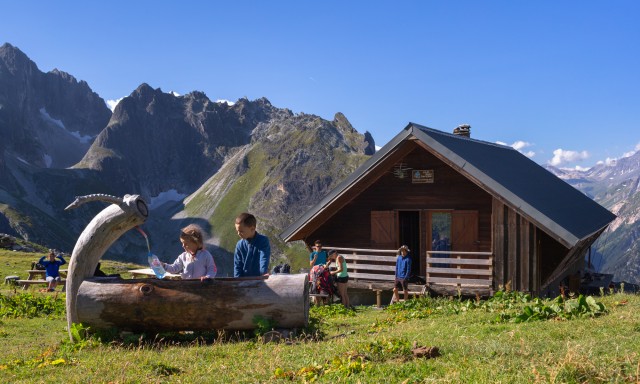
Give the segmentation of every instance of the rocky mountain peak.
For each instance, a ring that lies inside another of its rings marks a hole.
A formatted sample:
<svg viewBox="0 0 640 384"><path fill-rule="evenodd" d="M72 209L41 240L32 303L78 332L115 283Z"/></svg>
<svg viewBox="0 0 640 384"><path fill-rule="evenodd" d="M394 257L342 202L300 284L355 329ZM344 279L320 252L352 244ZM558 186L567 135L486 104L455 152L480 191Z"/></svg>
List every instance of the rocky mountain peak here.
<svg viewBox="0 0 640 384"><path fill-rule="evenodd" d="M111 115L103 99L91 90L85 81L79 82L69 74L57 69L45 74L23 53L17 48L8 43L0 47L0 120L0 136L4 142L3 149L9 150L15 156L37 167L65 168L77 162L87 150L93 139L105 126Z"/></svg>
<svg viewBox="0 0 640 384"><path fill-rule="evenodd" d="M36 64L32 61L18 48L8 43L4 43L0 48L0 63L3 63L8 72L13 75L20 71L29 72L37 71L38 69Z"/></svg>
<svg viewBox="0 0 640 384"><path fill-rule="evenodd" d="M376 153L375 141L373 137L369 131L365 131L364 138L364 139L367 144L367 145L364 150L365 154L370 156Z"/></svg>

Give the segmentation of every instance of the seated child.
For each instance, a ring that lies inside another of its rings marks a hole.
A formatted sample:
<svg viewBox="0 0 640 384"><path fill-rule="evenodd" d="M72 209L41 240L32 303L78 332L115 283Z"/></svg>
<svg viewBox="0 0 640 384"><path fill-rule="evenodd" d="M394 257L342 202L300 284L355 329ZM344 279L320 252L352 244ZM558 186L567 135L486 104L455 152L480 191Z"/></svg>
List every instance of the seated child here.
<svg viewBox="0 0 640 384"><path fill-rule="evenodd" d="M198 279L203 280L215 277L217 273L217 268L212 256L204 247L204 238L203 231L197 224L190 224L181 230L180 237L180 241L184 250L172 264L162 263L165 270L170 273L180 273L183 279Z"/></svg>

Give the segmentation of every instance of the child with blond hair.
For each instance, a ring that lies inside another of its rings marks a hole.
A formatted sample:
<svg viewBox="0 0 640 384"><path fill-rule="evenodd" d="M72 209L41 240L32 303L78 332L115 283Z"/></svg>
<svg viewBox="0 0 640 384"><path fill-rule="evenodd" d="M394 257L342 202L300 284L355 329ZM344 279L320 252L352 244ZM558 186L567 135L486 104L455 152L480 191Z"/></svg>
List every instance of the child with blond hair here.
<svg viewBox="0 0 640 384"><path fill-rule="evenodd" d="M209 251L204 248L204 236L202 228L195 224L190 224L181 230L179 238L183 248L184 252L180 254L172 264L162 263L165 270L170 273L180 273L183 279L199 279L202 281L215 277L217 273L217 268L213 258Z"/></svg>

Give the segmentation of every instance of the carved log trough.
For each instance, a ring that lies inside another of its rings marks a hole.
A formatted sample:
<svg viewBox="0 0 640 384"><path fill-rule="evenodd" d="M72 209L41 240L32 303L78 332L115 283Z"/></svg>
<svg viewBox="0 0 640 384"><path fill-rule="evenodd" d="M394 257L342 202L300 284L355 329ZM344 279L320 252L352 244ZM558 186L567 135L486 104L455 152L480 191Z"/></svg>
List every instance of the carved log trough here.
<svg viewBox="0 0 640 384"><path fill-rule="evenodd" d="M143 223L149 214L146 204L138 195L127 195L123 198L104 195L92 195L77 198L66 210L90 201L106 201L112 204L96 215L81 234L73 250L67 274L66 295L67 318L70 338L72 323L82 323L94 330L113 328L142 332L197 330L251 330L258 326L256 320L261 318L271 322L278 328L292 328L305 327L308 323L309 302L307 274L302 274L249 278L217 278L202 282L198 280L125 279L109 277L92 277L97 264L108 248L127 231Z"/></svg>

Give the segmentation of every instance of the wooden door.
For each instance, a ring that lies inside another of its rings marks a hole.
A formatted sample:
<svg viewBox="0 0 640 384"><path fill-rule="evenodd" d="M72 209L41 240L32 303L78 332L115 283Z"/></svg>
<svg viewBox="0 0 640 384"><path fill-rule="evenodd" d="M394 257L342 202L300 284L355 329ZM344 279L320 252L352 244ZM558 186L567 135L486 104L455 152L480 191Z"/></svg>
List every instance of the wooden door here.
<svg viewBox="0 0 640 384"><path fill-rule="evenodd" d="M452 251L468 251L470 252L477 251L479 242L478 233L478 211L453 211L452 216L451 241L451 247Z"/></svg>
<svg viewBox="0 0 640 384"><path fill-rule="evenodd" d="M397 215L397 211L371 211L371 246L378 249L394 249L398 247L398 238Z"/></svg>

